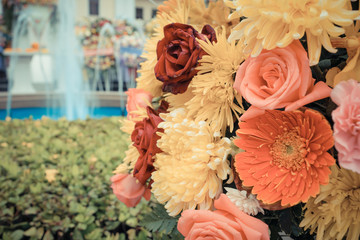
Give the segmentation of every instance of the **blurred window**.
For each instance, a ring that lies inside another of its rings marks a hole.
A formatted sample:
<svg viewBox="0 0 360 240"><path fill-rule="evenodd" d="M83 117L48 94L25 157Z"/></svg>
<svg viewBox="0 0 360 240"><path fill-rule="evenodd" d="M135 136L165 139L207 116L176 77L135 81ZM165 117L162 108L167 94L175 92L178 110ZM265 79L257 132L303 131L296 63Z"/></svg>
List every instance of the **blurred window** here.
<svg viewBox="0 0 360 240"><path fill-rule="evenodd" d="M143 8L136 8L136 19L143 19Z"/></svg>
<svg viewBox="0 0 360 240"><path fill-rule="evenodd" d="M152 18L156 17L157 11L157 9L152 9Z"/></svg>
<svg viewBox="0 0 360 240"><path fill-rule="evenodd" d="M99 0L89 0L89 14L92 15L99 15Z"/></svg>

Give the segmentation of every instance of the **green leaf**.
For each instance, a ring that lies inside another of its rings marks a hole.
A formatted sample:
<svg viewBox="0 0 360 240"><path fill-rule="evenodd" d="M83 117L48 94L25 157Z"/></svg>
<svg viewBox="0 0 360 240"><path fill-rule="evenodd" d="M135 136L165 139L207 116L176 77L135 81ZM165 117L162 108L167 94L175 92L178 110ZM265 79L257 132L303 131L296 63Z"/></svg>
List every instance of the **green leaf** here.
<svg viewBox="0 0 360 240"><path fill-rule="evenodd" d="M137 236L135 239L138 240L147 240L148 239L146 233L143 231L141 231Z"/></svg>
<svg viewBox="0 0 360 240"><path fill-rule="evenodd" d="M121 233L119 237L119 240L126 240L126 234L122 233Z"/></svg>
<svg viewBox="0 0 360 240"><path fill-rule="evenodd" d="M87 208L85 214L89 216L94 214L99 209L95 208L97 207L91 206Z"/></svg>
<svg viewBox="0 0 360 240"><path fill-rule="evenodd" d="M2 211L3 215L6 215L13 216L14 212L14 208L6 208L2 210L3 212Z"/></svg>
<svg viewBox="0 0 360 240"><path fill-rule="evenodd" d="M133 217L131 218L130 218L126 220L126 224L131 227L136 227L138 224L138 219L134 217Z"/></svg>
<svg viewBox="0 0 360 240"><path fill-rule="evenodd" d="M85 230L87 228L87 224L80 223L76 226L81 230Z"/></svg>
<svg viewBox="0 0 360 240"><path fill-rule="evenodd" d="M165 209L163 205L159 204L156 204L156 205L153 210L153 211L146 215L144 217L140 223L140 225L144 226L146 229L152 232L163 232L166 234L172 234L177 224L178 218L176 218L169 216Z"/></svg>
<svg viewBox="0 0 360 240"><path fill-rule="evenodd" d="M37 235L37 229L35 227L31 227L31 228L25 231L24 234L26 236L30 236L28 237L35 236Z"/></svg>
<svg viewBox="0 0 360 240"><path fill-rule="evenodd" d="M38 228L37 231L36 237L40 239L41 239L44 233L44 228L42 227L40 228Z"/></svg>
<svg viewBox="0 0 360 240"><path fill-rule="evenodd" d="M77 165L73 165L72 170L71 169L72 174L74 177L78 177L79 173L80 173L79 169Z"/></svg>
<svg viewBox="0 0 360 240"><path fill-rule="evenodd" d="M113 230L117 228L120 224L121 223L117 221L115 222L108 222L106 223L108 231L109 230Z"/></svg>
<svg viewBox="0 0 360 240"><path fill-rule="evenodd" d="M2 159L0 162L0 167L1 167L6 171L7 171L9 177L16 177L20 171L20 169L18 165L15 161L12 161L8 159Z"/></svg>
<svg viewBox="0 0 360 240"><path fill-rule="evenodd" d="M91 232L89 234L85 235L85 239L88 240L96 240L101 238L102 232L103 230L98 228L96 229L95 229Z"/></svg>
<svg viewBox="0 0 360 240"><path fill-rule="evenodd" d="M81 223L86 221L85 216L84 216L80 214L75 217L75 221L80 222Z"/></svg>
<svg viewBox="0 0 360 240"><path fill-rule="evenodd" d="M82 240L83 240L83 236L79 230L77 229L75 229L73 233L73 239Z"/></svg>
<svg viewBox="0 0 360 240"><path fill-rule="evenodd" d="M36 214L38 212L38 208L34 207L30 207L32 208L29 208L25 210L25 214L28 215Z"/></svg>
<svg viewBox="0 0 360 240"><path fill-rule="evenodd" d="M24 231L22 230L17 230L12 233L11 234L11 238L14 240L18 240L22 239L23 235L24 235Z"/></svg>
<svg viewBox="0 0 360 240"><path fill-rule="evenodd" d="M51 231L48 230L45 234L43 240L53 240L54 238L51 232Z"/></svg>
<svg viewBox="0 0 360 240"><path fill-rule="evenodd" d="M2 238L4 240L12 240L11 232L4 232Z"/></svg>

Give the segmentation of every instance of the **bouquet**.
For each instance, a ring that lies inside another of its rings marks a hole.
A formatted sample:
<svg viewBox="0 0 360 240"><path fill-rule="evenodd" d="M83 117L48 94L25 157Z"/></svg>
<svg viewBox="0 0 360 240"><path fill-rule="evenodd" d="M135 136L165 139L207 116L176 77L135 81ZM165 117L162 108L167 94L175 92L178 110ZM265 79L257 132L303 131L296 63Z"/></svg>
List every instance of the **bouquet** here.
<svg viewBox="0 0 360 240"><path fill-rule="evenodd" d="M168 234L171 238L200 239L279 239L282 233L297 239L360 239L360 87L359 58L360 50L358 1L342 0L254 0L212 1L207 4L200 0L169 0L158 8L155 33L146 43L136 88L128 91L127 109L128 114L121 129L129 134L130 143L124 160L116 169L112 178L112 188L117 197L129 207L133 207L143 198L150 201L154 209L151 215L144 218L143 225L154 234Z"/></svg>

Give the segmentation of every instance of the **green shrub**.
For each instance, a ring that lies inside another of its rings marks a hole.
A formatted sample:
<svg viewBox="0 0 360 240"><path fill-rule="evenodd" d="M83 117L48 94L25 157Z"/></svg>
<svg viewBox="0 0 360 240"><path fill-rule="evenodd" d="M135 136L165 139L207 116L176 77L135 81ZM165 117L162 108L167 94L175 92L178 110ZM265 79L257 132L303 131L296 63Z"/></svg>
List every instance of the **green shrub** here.
<svg viewBox="0 0 360 240"><path fill-rule="evenodd" d="M55 121L49 119L35 120L15 120L0 122L0 238L5 239L126 239L146 239L147 232L137 225L142 218L142 215L150 211L146 202L142 202L137 207L130 209L117 200L110 187L110 179L113 170L123 159L128 143L128 136L120 130L119 118L107 118L99 120L90 119L83 121L76 121L70 122L63 119ZM58 171L53 181L47 179L45 172L49 169L54 169Z"/></svg>

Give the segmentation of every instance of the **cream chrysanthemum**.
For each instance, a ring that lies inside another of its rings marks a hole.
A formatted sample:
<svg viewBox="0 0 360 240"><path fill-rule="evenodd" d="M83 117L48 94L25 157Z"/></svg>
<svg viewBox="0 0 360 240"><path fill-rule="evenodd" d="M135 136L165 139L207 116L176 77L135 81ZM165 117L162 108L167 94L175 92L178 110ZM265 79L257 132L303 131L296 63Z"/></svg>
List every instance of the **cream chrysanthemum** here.
<svg viewBox="0 0 360 240"><path fill-rule="evenodd" d="M255 195L254 195L250 193L247 197L247 192L244 190L240 191L234 188L226 188L224 189L228 192L226 194L231 201L242 211L249 215L256 215L260 212L264 214L264 210L261 207L258 200L256 199Z"/></svg>
<svg viewBox="0 0 360 240"><path fill-rule="evenodd" d="M222 181L232 174L227 156L231 153L230 140L226 138L221 138L219 133L214 131L207 123L203 121L197 122L186 118L186 113L184 109L177 109L167 114L160 114L164 120L158 127L164 129L164 133L157 133L162 136L158 141L158 146L163 152L157 154L154 164L156 170L152 175L153 182L152 191L157 200L161 203L167 202L165 206L170 216L175 216L183 210L199 208L200 209L210 209L214 200L222 191Z"/></svg>
<svg viewBox="0 0 360 240"><path fill-rule="evenodd" d="M199 71L190 84L194 97L185 103L188 113L188 117L193 118L197 121L206 121L210 123L213 128L217 131L221 130L222 134L225 135L226 127L230 127L230 131L233 131L234 124L233 113L236 118L245 111L242 106L241 94L240 96L233 87L234 81L234 75L241 63L245 58L242 53L243 47L240 41L236 44L234 40L229 44L226 38L225 30L223 27L221 32L217 32L217 42L204 41L200 41L201 48L209 55L204 55L200 61L200 66L196 67Z"/></svg>
<svg viewBox="0 0 360 240"><path fill-rule="evenodd" d="M266 0L235 0L226 2L228 6L237 10L231 15L229 19L245 17L233 30L230 39L243 39L246 46L245 51L253 56L257 56L263 48L270 50L279 47L285 47L291 43L294 39L300 39L306 32L310 65L316 65L320 56L322 45L330 52L335 52L336 50L331 44L330 37L337 37L345 32L342 27L350 25L359 14L357 11L351 11L347 9L347 4L349 0Z"/></svg>
<svg viewBox="0 0 360 240"><path fill-rule="evenodd" d="M164 95L165 99L169 104L169 109L167 110L171 111L180 108L186 108L185 105L186 103L194 97L194 93L193 95L191 84L190 84L188 88L184 93L175 95L170 93L168 93Z"/></svg>
<svg viewBox="0 0 360 240"><path fill-rule="evenodd" d="M311 198L305 206L306 209L304 218L300 225L306 229L311 228L311 233L316 232L318 240L327 239L342 239L346 236L346 240L357 240L360 236L360 175L352 171L344 169L339 169L336 165L333 166L329 184L321 187L320 194L315 198Z"/></svg>
<svg viewBox="0 0 360 240"><path fill-rule="evenodd" d="M229 19L228 16L230 13L230 8L225 5L224 1L210 1L207 7L204 0L181 0L182 4L186 6L192 6L188 10L188 24L190 24L197 28L201 29L205 23L209 24L213 27L223 26L226 28L226 32L230 33L232 26L238 23L240 19ZM159 6L159 14L165 13L169 14L173 11L178 8L178 0L168 0L170 1L165 1L163 5Z"/></svg>

